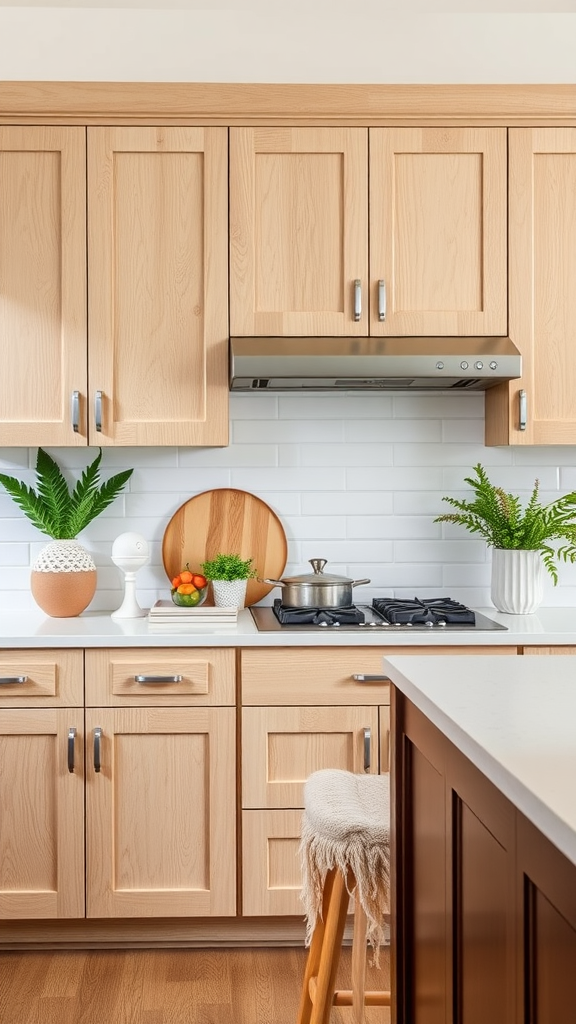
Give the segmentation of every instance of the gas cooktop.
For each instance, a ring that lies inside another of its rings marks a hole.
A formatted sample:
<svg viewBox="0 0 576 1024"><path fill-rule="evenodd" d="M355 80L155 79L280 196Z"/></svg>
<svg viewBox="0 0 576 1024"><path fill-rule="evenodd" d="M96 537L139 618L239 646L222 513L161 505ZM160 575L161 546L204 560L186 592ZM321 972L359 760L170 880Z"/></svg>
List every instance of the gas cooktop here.
<svg viewBox="0 0 576 1024"><path fill-rule="evenodd" d="M384 631L388 634L398 632L479 632L507 630L507 627L450 599L445 598L404 600L376 598L371 605L360 604L344 609L309 608L289 609L282 608L281 601L277 599L272 606L252 606L250 610L258 630L262 632L288 631L295 632L324 631L337 628L340 632L356 632L363 630L367 632Z"/></svg>

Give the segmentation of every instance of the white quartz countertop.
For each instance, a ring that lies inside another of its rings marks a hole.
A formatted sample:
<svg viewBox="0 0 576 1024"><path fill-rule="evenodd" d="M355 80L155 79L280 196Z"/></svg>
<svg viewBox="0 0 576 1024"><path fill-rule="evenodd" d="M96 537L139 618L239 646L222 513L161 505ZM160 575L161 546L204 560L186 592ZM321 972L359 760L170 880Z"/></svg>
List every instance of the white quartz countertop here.
<svg viewBox="0 0 576 1024"><path fill-rule="evenodd" d="M150 627L146 618L114 620L106 613L87 612L73 618L58 619L48 617L38 609L24 612L0 612L0 648L65 647L131 647L199 646L268 647L288 646L333 647L337 646L416 647L443 646L576 645L576 608L545 608L532 615L522 616L505 615L492 608L476 610L505 625L508 629L488 632L469 630L454 632L443 630L428 630L421 632L400 629L343 631L339 632L337 628L307 632L259 632L248 609L241 610L236 625L168 627Z"/></svg>
<svg viewBox="0 0 576 1024"><path fill-rule="evenodd" d="M561 852L576 865L576 655L547 655L531 657L449 655L445 656L394 655L383 659L384 671L403 694L433 722Z"/></svg>

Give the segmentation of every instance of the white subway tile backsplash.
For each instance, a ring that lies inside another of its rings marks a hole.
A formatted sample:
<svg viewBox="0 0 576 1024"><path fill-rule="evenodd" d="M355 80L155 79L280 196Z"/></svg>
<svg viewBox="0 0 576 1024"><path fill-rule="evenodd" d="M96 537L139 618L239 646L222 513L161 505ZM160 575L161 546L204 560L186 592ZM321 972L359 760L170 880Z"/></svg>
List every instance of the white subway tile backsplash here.
<svg viewBox="0 0 576 1024"><path fill-rule="evenodd" d="M288 540L287 575L309 571L308 558L326 557L330 571L372 582L355 593L362 602L380 594L403 597L446 595L473 605L490 606L490 553L482 539L450 524L433 524L434 517L450 510L443 496L471 497L464 479L480 461L496 484L527 498L537 477L543 503L576 488L576 448L484 448L484 394L376 393L231 395L231 442L228 448L131 448L103 449L101 479L127 468L135 469L124 491L108 509L87 527L80 539L91 552L98 567L98 588L90 610L110 611L120 605L123 591L122 575L111 561L112 543L119 534L131 530L143 534L150 544L151 560L137 575L137 596L143 608L168 594L169 586L160 555L164 530L177 509L189 498L210 488L233 487L251 491L268 504L283 522ZM46 541L0 487L0 609L34 607L29 581L31 565ZM34 485L36 448L0 448L0 470ZM545 604L576 607L576 566L560 564L558 587L545 579ZM48 449L72 484L98 452L92 448Z"/></svg>

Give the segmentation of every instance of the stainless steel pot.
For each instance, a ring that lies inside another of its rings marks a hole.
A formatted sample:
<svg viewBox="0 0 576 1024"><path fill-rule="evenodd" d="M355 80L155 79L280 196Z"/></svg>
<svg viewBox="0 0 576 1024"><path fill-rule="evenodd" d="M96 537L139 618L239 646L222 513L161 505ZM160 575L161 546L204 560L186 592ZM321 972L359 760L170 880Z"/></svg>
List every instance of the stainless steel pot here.
<svg viewBox="0 0 576 1024"><path fill-rule="evenodd" d="M309 559L313 569L312 573L278 580L270 579L260 579L259 582L282 587L281 604L284 608L309 607L332 608L349 607L353 604L353 587L370 583L369 579L354 580L344 577L323 572L323 568L328 562L324 559Z"/></svg>

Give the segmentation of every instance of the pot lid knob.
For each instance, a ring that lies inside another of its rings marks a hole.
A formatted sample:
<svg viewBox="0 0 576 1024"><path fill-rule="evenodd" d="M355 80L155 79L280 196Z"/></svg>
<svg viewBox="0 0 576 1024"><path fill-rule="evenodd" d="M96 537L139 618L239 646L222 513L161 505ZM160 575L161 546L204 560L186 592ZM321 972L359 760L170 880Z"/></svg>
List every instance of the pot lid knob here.
<svg viewBox="0 0 576 1024"><path fill-rule="evenodd" d="M327 563L327 559L317 558L308 560L313 569L314 574L319 575L323 573L323 568Z"/></svg>

